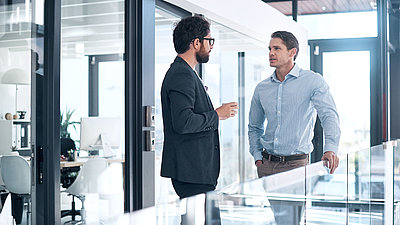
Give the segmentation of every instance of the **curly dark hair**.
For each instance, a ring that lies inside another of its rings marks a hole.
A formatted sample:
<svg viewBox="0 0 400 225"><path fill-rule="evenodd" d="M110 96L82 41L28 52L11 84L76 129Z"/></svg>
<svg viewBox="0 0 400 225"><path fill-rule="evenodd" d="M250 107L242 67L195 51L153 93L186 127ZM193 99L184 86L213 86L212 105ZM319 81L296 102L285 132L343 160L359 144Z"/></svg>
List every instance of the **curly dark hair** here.
<svg viewBox="0 0 400 225"><path fill-rule="evenodd" d="M295 48L297 49L296 54L294 57L294 61L296 59L299 51L299 44L297 39L291 32L283 31L275 31L271 36L271 38L280 38L283 42L284 44L287 48L289 50L293 48Z"/></svg>
<svg viewBox="0 0 400 225"><path fill-rule="evenodd" d="M179 54L186 52L189 48L190 44L194 39L198 38L202 38L206 36L210 33L210 24L207 20L200 16L191 16L183 19L177 24L176 24L175 28L173 32L173 40L175 51Z"/></svg>

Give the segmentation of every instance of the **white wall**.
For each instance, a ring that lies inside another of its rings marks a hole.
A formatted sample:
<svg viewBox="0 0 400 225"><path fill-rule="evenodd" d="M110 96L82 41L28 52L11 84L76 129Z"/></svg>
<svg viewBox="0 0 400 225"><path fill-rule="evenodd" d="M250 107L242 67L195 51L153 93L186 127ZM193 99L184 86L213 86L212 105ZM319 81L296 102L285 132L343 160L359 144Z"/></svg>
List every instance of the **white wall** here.
<svg viewBox="0 0 400 225"><path fill-rule="evenodd" d="M276 31L280 30L292 32L297 38L300 44L300 51L297 61L306 62L308 61L308 57L307 30L289 18L267 4L259 0L165 0L190 12L202 14L207 18L212 20L259 40L266 43L266 47L268 46L271 34Z"/></svg>

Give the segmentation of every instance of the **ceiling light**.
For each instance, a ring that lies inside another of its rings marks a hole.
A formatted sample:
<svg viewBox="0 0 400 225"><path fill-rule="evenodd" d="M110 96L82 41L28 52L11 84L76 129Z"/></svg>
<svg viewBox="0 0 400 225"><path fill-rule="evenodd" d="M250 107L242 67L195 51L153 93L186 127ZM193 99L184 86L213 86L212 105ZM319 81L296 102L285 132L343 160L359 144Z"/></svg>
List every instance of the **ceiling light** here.
<svg viewBox="0 0 400 225"><path fill-rule="evenodd" d="M377 9L377 7L376 0L373 0L369 2L371 7L371 8L376 9Z"/></svg>

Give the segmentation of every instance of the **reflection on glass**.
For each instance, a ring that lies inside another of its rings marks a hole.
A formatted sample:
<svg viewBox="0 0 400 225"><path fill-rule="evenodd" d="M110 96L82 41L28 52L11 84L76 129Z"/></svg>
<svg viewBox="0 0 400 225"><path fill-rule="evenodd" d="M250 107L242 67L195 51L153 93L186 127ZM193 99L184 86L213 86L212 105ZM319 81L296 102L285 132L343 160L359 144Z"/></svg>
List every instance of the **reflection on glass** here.
<svg viewBox="0 0 400 225"><path fill-rule="evenodd" d="M69 221L78 221L99 224L106 218L123 214L124 204L123 176L124 152L124 64L121 57L124 52L124 1L99 1L68 0L62 1L61 42L61 97L60 101L64 130L67 135L62 136L61 143L62 154L61 173L62 192L61 197L61 223ZM91 115L97 118L86 118ZM80 210L81 214L75 210Z"/></svg>
<svg viewBox="0 0 400 225"><path fill-rule="evenodd" d="M27 224L31 222L31 151L31 117L32 113L31 102L31 74L37 74L39 67L39 60L37 52L36 38L43 38L43 33L38 32L37 28L43 28L43 26L36 24L36 20L32 18L33 13L40 14L34 11L35 5L39 8L43 7L40 1L35 2L27 1L8 1L0 3L0 163L1 167L0 180L0 189L1 201L0 206L1 224L13 224L13 220L19 223Z"/></svg>
<svg viewBox="0 0 400 225"><path fill-rule="evenodd" d="M292 225L296 224L305 225L350 224L397 224L399 217L398 204L395 200L395 208L391 211L385 211L385 202L391 197L397 196L395 192L388 197L389 192L384 193L385 186L390 186L392 182L397 183L389 177L384 177L385 165L391 165L389 161L393 152L398 153L398 146L389 142L378 146L353 152L341 157L340 165L334 174L329 174L322 162L316 162L305 167L223 188L219 190L195 196L179 201L172 202L137 211L131 214L118 218L118 224L125 225L133 221L138 224L145 223L150 225L163 224L205 224L224 224L240 225L249 224L256 225L275 224ZM279 215L285 215L289 218L299 217L301 222L297 223L289 222L278 222L275 218ZM273 209L273 200L291 203L292 208ZM393 167L388 167L386 171L399 168L396 159ZM393 218L395 223L387 223L388 219ZM299 208L305 207L303 213Z"/></svg>

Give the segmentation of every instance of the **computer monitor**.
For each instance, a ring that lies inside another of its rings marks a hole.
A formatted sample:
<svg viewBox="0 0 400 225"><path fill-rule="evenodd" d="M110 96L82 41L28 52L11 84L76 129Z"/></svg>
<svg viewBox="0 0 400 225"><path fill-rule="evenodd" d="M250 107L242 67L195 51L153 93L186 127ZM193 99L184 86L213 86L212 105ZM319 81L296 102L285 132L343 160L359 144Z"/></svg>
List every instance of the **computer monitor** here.
<svg viewBox="0 0 400 225"><path fill-rule="evenodd" d="M121 139L121 118L117 117L87 117L81 118L80 127L80 149L89 151L92 150L103 150L103 156L111 156L116 154L110 149L115 149L120 147Z"/></svg>

